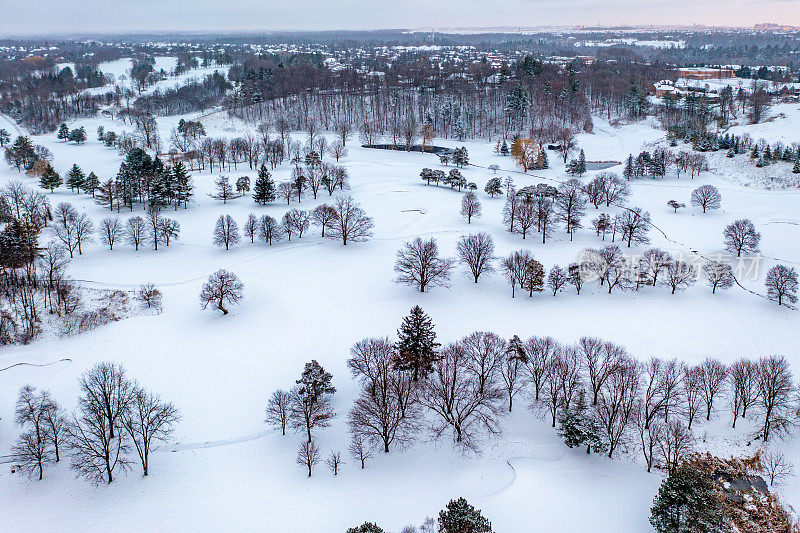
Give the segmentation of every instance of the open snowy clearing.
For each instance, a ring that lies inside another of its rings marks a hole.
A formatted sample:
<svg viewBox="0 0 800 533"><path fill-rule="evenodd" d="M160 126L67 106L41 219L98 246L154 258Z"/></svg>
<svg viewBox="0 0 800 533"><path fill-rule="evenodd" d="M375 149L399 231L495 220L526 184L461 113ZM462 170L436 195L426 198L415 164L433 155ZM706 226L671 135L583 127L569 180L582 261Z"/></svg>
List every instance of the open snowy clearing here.
<svg viewBox="0 0 800 533"><path fill-rule="evenodd" d="M372 240L343 246L312 231L305 237L272 245L242 243L229 251L211 245L212 228L219 214L230 214L241 224L250 212L280 218L288 207L279 200L262 208L248 196L224 204L209 197L216 175L194 173L195 203L168 215L182 223L180 241L157 252L120 247L112 252L95 242L69 264L68 274L90 286L129 289L151 281L165 294L163 314L136 316L69 339L47 336L26 347L2 347L0 369L22 362L48 366L19 366L0 372L0 455L5 455L19 432L13 421L13 405L19 387L28 383L47 389L71 411L78 395L78 377L96 361L113 361L182 410L174 445L162 447L152 460L152 474L144 480L135 469L111 486L94 487L75 477L64 462L46 471L44 482L31 482L0 467L0 509L11 531L34 531L54 523L63 531L114 528L123 530L158 529L338 531L370 519L391 532L434 515L451 499L462 495L489 517L497 531L649 531L649 509L662 475L646 473L636 453L611 460L565 447L547 421L525 408L526 401L519 397L500 437L482 442L483 456L461 455L446 439L435 443L423 434L409 450L376 455L363 471L349 458L336 479L320 466L310 480L293 460L301 435L282 436L263 425L265 401L272 390L292 385L307 360L316 359L334 376L336 422L316 434L322 452L347 449L346 414L358 389L345 367L351 345L364 337L393 336L403 316L417 303L433 318L440 342L452 341L479 329L505 336L551 335L567 343L589 334L617 342L642 359L655 355L697 362L710 355L728 363L742 356L784 354L800 373L798 313L738 288L713 295L703 282L676 296L661 287L609 294L592 282L578 297L571 291L511 299L511 290L499 274L474 283L460 267L449 289L437 288L426 294L393 283L395 254L404 242L419 236L437 237L443 255L454 256L458 237L483 230L493 235L498 257L524 246L547 268L575 261L582 249L604 244L587 228L580 230L571 243L560 226L544 246L535 233L524 240L505 231L502 221L503 197L491 199L482 192L492 163L502 167L496 176L512 175L517 186L564 180L563 164L551 153L551 170L520 175L510 159L492 153L493 143L436 139L435 145L468 147L471 164L462 174L477 184L484 215L468 225L458 214L462 195L446 187L426 186L418 174L423 167L442 168L434 155L362 149L354 138L342 163L350 170L351 194L376 222ZM762 261L756 278L741 280L745 287L762 294L765 271L776 262L800 266L800 189L775 191L740 184L747 178L711 172L694 178L633 181L629 204L648 210L657 229L650 232L651 242L677 256L722 254L722 229L734 219L749 217L762 233ZM55 168L63 175L74 162L104 180L116 174L121 156L94 139L97 125L119 132L130 127L101 118L74 122L85 127L90 138L84 146L58 142L53 134L33 138L53 151ZM578 137L589 161L621 160L664 137L647 122L616 128L597 118L595 133ZM245 299L226 316L199 308L198 293L207 275L221 267L237 273L245 285ZM697 444L730 453L749 453L745 427L703 443L703 435L728 426L728 415L722 408L713 421L696 427ZM722 209L706 214L690 206L675 214L665 203L672 198L688 205L692 189L704 184L715 184L723 194ZM52 204L67 200L97 221L111 213L63 187L50 196ZM218 114L202 120L209 136L238 137L247 126ZM793 478L780 492L788 503L800 509L800 485ZM17 178L35 188L36 182L4 166L0 171L0 185ZM181 116L158 119L164 140ZM276 183L288 179L292 167L287 161L272 174ZM794 442L778 443L800 465L800 451ZM308 194L300 207L306 210L329 199L324 191L316 201ZM245 164L225 175L256 177ZM599 213L589 206L584 226ZM755 139L768 135L763 128L750 134Z"/></svg>

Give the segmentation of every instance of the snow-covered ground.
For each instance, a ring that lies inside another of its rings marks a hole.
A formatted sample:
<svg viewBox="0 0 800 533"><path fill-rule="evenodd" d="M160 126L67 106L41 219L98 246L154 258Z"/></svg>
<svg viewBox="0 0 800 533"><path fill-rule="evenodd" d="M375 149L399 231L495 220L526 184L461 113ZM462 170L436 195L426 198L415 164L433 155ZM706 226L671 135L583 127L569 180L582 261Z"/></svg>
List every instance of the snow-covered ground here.
<svg viewBox="0 0 800 533"><path fill-rule="evenodd" d="M190 70L174 76L174 71L177 65L177 58L172 56L156 56L153 70L157 73L163 70L166 74L165 78L147 87L141 94L149 94L159 90L169 89L185 85L191 80L201 81L205 77L219 71L222 76L227 76L228 66L211 65ZM111 82L103 86L86 89L86 92L94 95L113 92L117 86L128 89L133 89L133 82L130 78L130 72L133 64L131 58L123 58L113 61L100 63L97 68L104 74L112 77ZM63 67L68 64L59 64Z"/></svg>
<svg viewBox="0 0 800 533"><path fill-rule="evenodd" d="M226 252L210 243L214 220L229 213L241 224L250 212L280 218L288 207L279 202L260 208L247 196L224 205L208 196L216 175L194 174L195 204L171 214L182 223L181 241L157 252L120 247L112 252L95 242L69 265L69 274L95 287L131 288L152 281L164 292L164 313L139 315L66 340L48 336L28 346L1 348L0 369L19 362L45 364L68 357L69 361L44 367L20 367L0 372L0 455L5 455L19 432L12 419L17 388L28 383L48 390L70 410L76 403L79 376L95 362L111 360L123 364L131 375L181 408L183 416L173 445L162 447L152 459L151 475L143 480L136 469L110 486L94 487L74 477L65 463L48 469L42 482L29 481L0 467L0 514L8 531L35 531L54 524L62 531L157 529L339 531L371 519L391 532L434 515L451 499L462 495L491 519L496 531L649 532L648 512L662 475L646 473L636 452L611 460L564 447L552 428L518 400L513 414L503 421L504 435L482 442L482 456L465 455L424 435L405 452L377 453L363 471L349 458L337 478L320 466L310 480L294 461L301 435L282 436L263 425L265 401L273 389L291 386L308 360L315 358L334 375L336 420L331 428L316 432L322 451L347 449L346 414L358 389L345 367L351 345L364 337L393 335L403 316L417 303L433 318L440 341L453 341L475 330L493 331L503 336L551 335L567 343L589 334L621 343L642 359L655 355L697 362L710 355L729 363L742 356L786 355L800 374L798 313L737 288L713 296L702 282L674 297L662 287L609 295L593 285L577 296L571 291L512 299L507 283L498 274L475 284L460 268L449 289L437 288L424 295L393 283L395 254L405 241L421 236L437 237L443 255L453 256L459 236L484 230L494 236L498 256L526 247L548 268L574 261L582 249L603 244L589 229L580 230L571 243L560 227L546 245L505 232L501 214L504 198L491 199L482 192L493 163L502 167L497 176L512 175L517 186L564 180L563 164L552 154L550 171L517 174L511 160L493 153L493 143L437 140L435 144L468 147L472 166L462 172L478 185L484 215L469 225L459 215L461 194L444 187L426 186L418 174L423 167L442 168L434 155L362 149L354 139L345 158L354 197L375 220L374 239L346 246L320 238L317 232L269 247L245 242ZM722 228L736 218L750 217L762 234L763 261L757 278L742 282L762 294L765 271L776 262L800 265L800 190L767 191L710 171L691 181L688 177L633 181L631 204L648 210L666 237L652 230L652 242L675 255L722 252ZM83 147L56 141L54 134L34 138L54 152L56 169L64 174L74 162L104 180L116 174L121 156L94 140L97 125L119 132L126 126L101 118L73 123L85 126L90 138ZM664 137L648 122L615 128L597 118L595 133L578 138L589 160L619 161ZM236 272L245 284L245 299L226 316L199 308L198 293L207 275L221 267ZM711 423L699 423L695 435L727 453L748 453L745 428L730 433L727 413L722 409ZM711 182L723 195L722 209L706 214L691 206L674 214L665 202L673 198L688 205L692 189ZM86 197L61 189L50 197L52 202L69 201L98 221L109 214ZM241 135L245 126L219 114L203 119L209 136ZM800 485L793 479L780 492L789 503L800 509ZM0 170L0 184L15 178L37 184L4 166ZM158 119L164 139L180 117ZM288 162L272 173L277 183L291 176ZM798 465L800 450L792 440L783 445ZM307 209L328 199L324 191L316 202L308 195L300 207ZM256 175L243 164L230 176ZM590 206L583 225L598 214Z"/></svg>

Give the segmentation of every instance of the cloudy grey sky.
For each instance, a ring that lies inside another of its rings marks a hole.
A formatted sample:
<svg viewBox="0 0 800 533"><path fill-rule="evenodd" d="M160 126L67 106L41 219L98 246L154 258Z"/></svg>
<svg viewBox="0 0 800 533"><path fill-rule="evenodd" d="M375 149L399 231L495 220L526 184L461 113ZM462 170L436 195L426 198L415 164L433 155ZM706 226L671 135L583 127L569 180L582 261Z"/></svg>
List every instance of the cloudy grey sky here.
<svg viewBox="0 0 800 533"><path fill-rule="evenodd" d="M670 24L692 24L748 26L760 22L776 22L800 26L800 0L392 0L94 0L0 0L0 36L35 34L151 31L316 30L347 29L484 27L493 26L527 27L551 25Z"/></svg>

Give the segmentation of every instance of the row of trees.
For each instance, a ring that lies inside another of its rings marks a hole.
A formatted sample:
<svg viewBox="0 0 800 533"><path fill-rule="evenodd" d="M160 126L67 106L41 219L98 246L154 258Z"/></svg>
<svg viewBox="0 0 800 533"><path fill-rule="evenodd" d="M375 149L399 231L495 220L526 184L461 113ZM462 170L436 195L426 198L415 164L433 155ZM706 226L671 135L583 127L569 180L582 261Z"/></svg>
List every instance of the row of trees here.
<svg viewBox="0 0 800 533"><path fill-rule="evenodd" d="M728 366L711 357L693 366L674 359L651 358L641 362L618 344L593 337L583 337L573 344L563 344L550 337L532 337L525 341L516 336L506 340L491 332L476 332L444 346L437 342L432 320L417 306L401 323L395 343L387 338L366 338L353 346L347 367L362 387L346 417L351 435L351 454L363 466L376 446L386 453L412 444L426 427L437 440L447 434L457 447L478 451L483 437L500 434L502 414L513 410L515 399L523 398L537 412L542 413L570 447L585 447L587 452L604 453L611 459L619 451L641 453L648 471L655 466L672 472L692 449L692 427L702 418L708 421L723 405L730 406L732 427L744 419L751 422L752 437L765 441L790 430L796 415L796 386L787 360L781 356L765 356L755 361L743 358ZM305 439L300 455L314 440L313 431L329 426L335 414L332 408L332 377L315 361L310 362L292 391L275 391L268 401L266 421L285 434L287 427L303 432ZM314 461L304 463L310 474Z"/></svg>
<svg viewBox="0 0 800 533"><path fill-rule="evenodd" d="M596 280L611 294L615 290L637 290L644 286L666 286L673 294L691 287L697 280L700 268L697 263L673 257L667 252L658 248L651 248L636 256L625 255L619 246L613 244L597 249L585 249L579 260L563 268L555 264L546 277L543 265L526 249L516 251L503 258L494 257L494 240L486 232L461 237L457 243L458 261L467 267L473 280L478 283L480 277L500 270L510 285L513 298L517 289L526 291L531 296L548 288L556 295L567 286L572 286L578 295L586 284ZM457 261L453 258L441 257L436 239L416 238L398 251L394 269L397 274L395 282L415 287L421 292L436 286L448 286ZM796 269L776 264L766 273L765 284L768 298L782 305L797 302L797 274ZM737 283L733 266L721 260L708 260L702 264L702 273L713 294L718 289L729 289ZM731 251L752 251L758 242L746 220L734 222L726 228L726 244Z"/></svg>
<svg viewBox="0 0 800 533"><path fill-rule="evenodd" d="M149 474L151 453L158 443L169 439L180 416L178 409L128 377L124 368L113 363L99 363L83 374L80 380L81 395L76 412L69 416L47 391L41 391L31 386L21 388L16 405L15 418L23 432L11 451L14 468L42 480L46 466L61 461L63 450L69 454L72 467L78 475L96 484L113 482L117 473L128 471L137 457L145 477Z"/></svg>
<svg viewBox="0 0 800 533"><path fill-rule="evenodd" d="M353 242L363 242L372 237L373 221L352 197L337 196L332 204L323 203L310 211L293 209L286 212L279 223L276 219L268 215L263 215L259 218L254 214L250 214L240 230L235 220L229 215L221 215L216 222L213 235L213 243L227 250L241 241L242 234L253 243L257 237L268 245L281 241L285 236L290 242L293 236L301 238L312 223L320 227L322 237L342 240L343 245Z"/></svg>
<svg viewBox="0 0 800 533"><path fill-rule="evenodd" d="M254 202L259 205L265 205L278 199L285 200L288 206L292 201L301 202L303 197L310 191L315 200L323 189L331 196L338 190L343 191L350 188L348 170L343 166L326 163L312 164L304 168L299 165L292 169L291 179L276 185L269 171L263 164L259 169L257 178L253 184L252 197ZM249 177L245 176L238 178L233 185L228 176L222 175L215 182L215 191L209 195L215 199L220 200L225 204L229 201L242 197L251 190Z"/></svg>

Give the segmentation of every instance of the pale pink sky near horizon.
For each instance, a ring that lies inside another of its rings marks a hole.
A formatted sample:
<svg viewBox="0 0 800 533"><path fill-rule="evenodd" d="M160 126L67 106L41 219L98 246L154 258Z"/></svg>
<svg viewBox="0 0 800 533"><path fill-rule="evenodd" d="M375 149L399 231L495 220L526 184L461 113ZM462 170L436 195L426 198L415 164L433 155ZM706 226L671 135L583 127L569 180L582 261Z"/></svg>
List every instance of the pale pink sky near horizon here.
<svg viewBox="0 0 800 533"><path fill-rule="evenodd" d="M128 0L123 3L104 0L0 0L0 36L82 33L115 33L153 31L200 31L343 30L355 29L420 28L520 27L629 24L636 25L676 25L751 26L756 23L771 22L800 26L800 0L556 0L481 0L466 3L453 0L400 0L389 2L362 0L303 0L295 2L268 0Z"/></svg>

